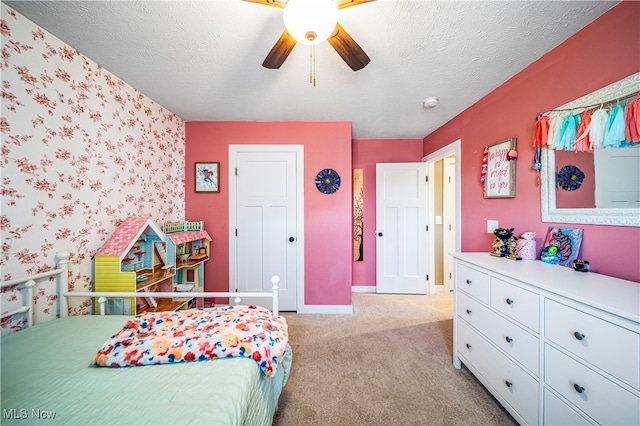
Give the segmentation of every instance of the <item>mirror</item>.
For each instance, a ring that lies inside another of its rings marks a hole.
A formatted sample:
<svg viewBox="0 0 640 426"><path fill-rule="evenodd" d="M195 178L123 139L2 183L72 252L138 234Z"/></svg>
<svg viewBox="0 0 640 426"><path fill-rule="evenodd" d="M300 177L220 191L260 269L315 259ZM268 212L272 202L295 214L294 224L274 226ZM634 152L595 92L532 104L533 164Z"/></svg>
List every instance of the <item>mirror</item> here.
<svg viewBox="0 0 640 426"><path fill-rule="evenodd" d="M543 222L570 223L640 227L640 147L633 148L601 149L590 152L556 151L552 149L543 148L541 154L541 210ZM640 85L640 72L555 109L569 110L574 109L577 114L584 107L625 97L637 92ZM569 191L556 187L556 172L566 166L575 165L584 173L584 179L579 190ZM611 199L611 194L622 195L622 198ZM615 173L611 173L612 167Z"/></svg>

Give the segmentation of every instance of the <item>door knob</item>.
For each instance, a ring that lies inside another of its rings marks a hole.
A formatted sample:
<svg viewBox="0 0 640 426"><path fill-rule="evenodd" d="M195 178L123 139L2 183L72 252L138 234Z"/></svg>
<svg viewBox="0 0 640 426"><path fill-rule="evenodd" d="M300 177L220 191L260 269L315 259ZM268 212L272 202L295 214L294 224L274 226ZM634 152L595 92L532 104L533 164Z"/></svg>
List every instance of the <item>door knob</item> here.
<svg viewBox="0 0 640 426"><path fill-rule="evenodd" d="M289 238L289 242L294 242L295 240L296 239L292 236L290 237Z"/></svg>
<svg viewBox="0 0 640 426"><path fill-rule="evenodd" d="M383 235L382 231L381 233L380 231L378 234L379 237L382 237Z"/></svg>

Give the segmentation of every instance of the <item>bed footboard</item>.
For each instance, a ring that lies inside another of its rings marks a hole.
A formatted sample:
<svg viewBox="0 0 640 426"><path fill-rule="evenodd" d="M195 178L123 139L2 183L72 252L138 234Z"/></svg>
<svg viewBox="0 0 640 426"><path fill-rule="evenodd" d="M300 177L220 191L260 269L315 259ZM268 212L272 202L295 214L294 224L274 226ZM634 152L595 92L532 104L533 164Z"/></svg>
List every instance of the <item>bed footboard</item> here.
<svg viewBox="0 0 640 426"><path fill-rule="evenodd" d="M272 298L272 311L275 315L279 315L278 297L280 277L276 275L271 277L272 289L272 293L262 292L188 292L189 297L204 298L227 298L232 299L235 305L239 305L243 298ZM107 298L120 297L131 297L152 296L156 298L172 298L176 297L176 292L156 292L143 294L134 292L63 292L64 298L75 297L85 297L98 298L99 310L98 315L106 315L106 304Z"/></svg>
<svg viewBox="0 0 640 426"><path fill-rule="evenodd" d="M56 286L58 296L68 289L68 264L70 256L70 252L58 252L56 255L56 269L16 279L5 281L0 284L0 288L21 287L25 288L23 299L22 306L10 312L2 313L0 320L17 314L28 313L27 318L27 327L31 327L34 323L34 287L41 281L48 280L52 278L56 279ZM68 316L68 306L65 297L58 297L58 315L63 316Z"/></svg>
<svg viewBox="0 0 640 426"><path fill-rule="evenodd" d="M1 313L0 320L19 314L27 313L27 327L33 326L35 322L34 295L36 286L42 281L55 279L56 283L57 303L57 315L61 317L68 317L68 298L74 297L93 298L98 298L100 315L106 315L106 298L117 297L140 297L141 293L131 292L69 292L69 252L57 252L56 257L56 268L48 271L2 282L0 288L16 287L22 289L22 305L10 311ZM271 293L267 292L189 292L189 297L216 298L228 298L236 305L240 304L243 298L272 298L272 311L275 315L279 315L278 296L280 277L275 275L271 278L272 288ZM152 297L163 298L173 298L177 294L173 292L154 292Z"/></svg>

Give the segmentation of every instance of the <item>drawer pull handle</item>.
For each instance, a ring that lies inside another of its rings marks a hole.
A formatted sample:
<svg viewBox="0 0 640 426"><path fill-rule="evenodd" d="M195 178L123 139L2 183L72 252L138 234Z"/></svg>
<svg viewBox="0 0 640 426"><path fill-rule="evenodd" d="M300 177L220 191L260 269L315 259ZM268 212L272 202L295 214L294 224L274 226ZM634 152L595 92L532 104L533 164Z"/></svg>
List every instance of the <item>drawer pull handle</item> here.
<svg viewBox="0 0 640 426"><path fill-rule="evenodd" d="M472 282L470 279L467 279L466 282L469 286Z"/></svg>
<svg viewBox="0 0 640 426"><path fill-rule="evenodd" d="M513 300L509 298L507 298L506 301L506 303L510 305L513 304Z"/></svg>
<svg viewBox="0 0 640 426"><path fill-rule="evenodd" d="M467 349L471 349L471 345L467 343L466 345Z"/></svg>
<svg viewBox="0 0 640 426"><path fill-rule="evenodd" d="M505 340L509 343L511 343L513 339L508 336L506 336Z"/></svg>
<svg viewBox="0 0 640 426"><path fill-rule="evenodd" d="M574 386L573 386L577 393L578 392L580 394L584 392L584 388L578 385L579 384L574 384Z"/></svg>
<svg viewBox="0 0 640 426"><path fill-rule="evenodd" d="M472 311L468 309L466 309L466 313L470 315Z"/></svg>
<svg viewBox="0 0 640 426"><path fill-rule="evenodd" d="M574 336L576 339L581 341L582 340L585 338L585 335L580 333L576 331L574 334Z"/></svg>
<svg viewBox="0 0 640 426"><path fill-rule="evenodd" d="M509 389L512 385L512 382L511 382L507 380L505 380L505 384Z"/></svg>

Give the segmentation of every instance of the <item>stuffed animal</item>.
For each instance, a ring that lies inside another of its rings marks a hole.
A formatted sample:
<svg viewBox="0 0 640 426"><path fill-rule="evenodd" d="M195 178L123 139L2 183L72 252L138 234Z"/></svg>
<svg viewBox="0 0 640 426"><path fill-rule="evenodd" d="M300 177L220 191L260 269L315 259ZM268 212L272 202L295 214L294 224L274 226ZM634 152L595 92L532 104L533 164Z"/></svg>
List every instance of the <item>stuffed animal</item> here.
<svg viewBox="0 0 640 426"><path fill-rule="evenodd" d="M537 233L533 232L524 232L519 238L517 242L517 249L518 255L521 259L526 260L537 260L537 250L535 238Z"/></svg>
<svg viewBox="0 0 640 426"><path fill-rule="evenodd" d="M496 228L493 233L496 237L492 245L493 246L493 250L490 254L497 257L506 257L510 252L509 248L511 243L510 241L513 237L514 228Z"/></svg>

